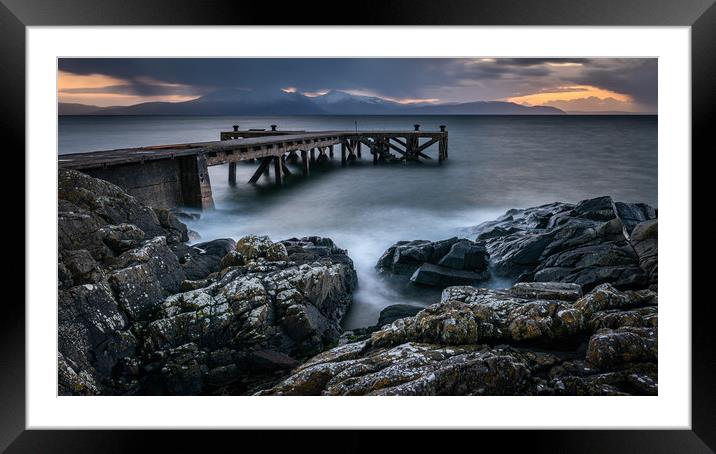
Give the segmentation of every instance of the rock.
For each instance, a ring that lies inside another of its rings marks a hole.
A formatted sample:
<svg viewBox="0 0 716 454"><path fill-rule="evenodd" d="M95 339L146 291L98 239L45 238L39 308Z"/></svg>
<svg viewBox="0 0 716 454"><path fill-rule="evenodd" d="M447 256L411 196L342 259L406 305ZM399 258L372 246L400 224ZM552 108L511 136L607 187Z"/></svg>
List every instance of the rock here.
<svg viewBox="0 0 716 454"><path fill-rule="evenodd" d="M120 254L130 249L137 247L145 238L145 233L136 226L132 224L123 223L116 225L109 225L100 229L100 230L104 243L113 251Z"/></svg>
<svg viewBox="0 0 716 454"><path fill-rule="evenodd" d="M62 252L60 258L61 262L69 276L68 276L72 283L71 285L78 285L99 282L104 278L104 273L92 256L88 250L80 249L76 250L66 251Z"/></svg>
<svg viewBox="0 0 716 454"><path fill-rule="evenodd" d="M179 244L172 247L173 251L178 258L187 279L192 280L199 280L205 278L209 275L222 269L221 262L227 254L235 249L236 243L233 239L218 239L207 242L199 243L192 245Z"/></svg>
<svg viewBox="0 0 716 454"><path fill-rule="evenodd" d="M173 211L161 208L152 208L161 226L170 233L166 236L170 237L170 242L185 242L189 240L187 226L179 220Z"/></svg>
<svg viewBox="0 0 716 454"><path fill-rule="evenodd" d="M586 317L591 317L597 312L613 309L629 309L658 304L656 293L649 290L635 291L627 291L623 292L618 290L609 284L602 284L575 302L574 307L584 313Z"/></svg>
<svg viewBox="0 0 716 454"><path fill-rule="evenodd" d="M636 225L631 233L630 241L639 259L639 265L646 274L649 282L652 286L658 285L658 219L653 219Z"/></svg>
<svg viewBox="0 0 716 454"><path fill-rule="evenodd" d="M263 236L249 235L238 240L235 247L237 252L241 253L246 260L249 261L261 257L265 257L268 250L272 243L269 237Z"/></svg>
<svg viewBox="0 0 716 454"><path fill-rule="evenodd" d="M489 273L485 272L480 273L471 271L463 271L432 264L428 263L424 263L417 269L411 277L410 281L416 284L431 286L444 287L455 285L463 285L472 284L485 279L489 278Z"/></svg>
<svg viewBox="0 0 716 454"><path fill-rule="evenodd" d="M447 240L432 242L424 240L400 241L389 248L378 261L376 267L379 271L397 274L411 274L410 281L417 284L443 287L450 285L468 284L483 280L489 277L487 253L484 247L468 240L455 237Z"/></svg>
<svg viewBox="0 0 716 454"><path fill-rule="evenodd" d="M356 284L356 276L352 266L339 259L333 264L328 256L322 261L298 265L289 261L271 262L261 256L242 266L227 268L211 282L199 288L170 296L162 303L159 311L143 332L144 343L142 349L146 355L194 343L199 349L210 353L223 349L234 351L232 363L243 365L234 377L228 368L214 370L220 366L228 365L211 363L210 387L227 385L247 387L263 374L270 374L296 366L296 359L315 354L336 341L341 333L340 323L351 302L351 294ZM303 242L310 248L320 241L315 239L316 243Z"/></svg>
<svg viewBox="0 0 716 454"><path fill-rule="evenodd" d="M459 270L473 270L484 271L488 265L488 254L484 246L480 245L468 240L462 240L453 244L448 253L439 260L438 265Z"/></svg>
<svg viewBox="0 0 716 454"><path fill-rule="evenodd" d="M582 288L577 284L554 282L522 282L514 284L510 291L514 295L526 298L555 300L570 301L575 301L582 296Z"/></svg>
<svg viewBox="0 0 716 454"><path fill-rule="evenodd" d="M291 375L277 384L256 393L260 395L543 395L654 395L657 391L656 313L654 293L647 290L622 292L608 285L604 285L574 302L557 299L541 299L550 297L573 299L577 288L554 283L534 287L533 292L542 292L535 299L524 285L508 290L489 290L466 286L450 287L444 290L440 303L428 307L411 317L401 318L373 333L370 338L344 344L314 356L292 371ZM579 346L584 335L593 332L586 353ZM544 350L556 345L561 345L554 354ZM566 354L569 344L575 353ZM541 346L538 350L530 347L536 343ZM650 327L634 327L635 323ZM606 324L612 328L601 329Z"/></svg>
<svg viewBox="0 0 716 454"><path fill-rule="evenodd" d="M134 336L126 330L128 323L126 316L120 311L109 286L105 281L97 284L89 284L79 285L59 293L58 310L58 347L60 374L60 394L94 394L99 393L101 383L109 379L116 364L124 356L133 355L136 344Z"/></svg>
<svg viewBox="0 0 716 454"><path fill-rule="evenodd" d="M423 309L424 307L407 304L394 304L385 308L380 312L379 319L376 325L379 328L387 324L390 324L396 320L407 317L410 317L415 315Z"/></svg>
<svg viewBox="0 0 716 454"><path fill-rule="evenodd" d="M641 362L655 362L658 357L657 328L621 327L617 329L604 329L600 330L590 338L587 353L587 360L596 366L602 368L611 368L625 364Z"/></svg>
<svg viewBox="0 0 716 454"><path fill-rule="evenodd" d="M168 246L164 237L157 237L143 243L140 248L130 250L118 257L118 261L123 264L122 268L110 273L108 279L119 305L132 320L144 320L152 316L160 301L168 295L179 291L182 281L186 279L186 275L177 258Z"/></svg>
<svg viewBox="0 0 716 454"><path fill-rule="evenodd" d="M635 227L639 224L646 221L657 219L656 210L652 207L643 203L631 203L615 202L614 204L617 217L619 218L624 226L627 235L631 235Z"/></svg>
<svg viewBox="0 0 716 454"><path fill-rule="evenodd" d="M237 266L241 266L245 264L244 258L242 254L234 250L231 250L222 258L219 264L219 269L222 270L229 267Z"/></svg>
<svg viewBox="0 0 716 454"><path fill-rule="evenodd" d="M630 234L640 220L655 217L657 211L645 204L628 204L614 201L609 196L581 201L576 205L557 203L521 210L510 210L498 220L484 223L469 230L484 244L489 254L491 267L496 275L525 281L577 283L587 291L602 283L609 283L621 289L632 289L645 288L653 283L648 275L642 268Z"/></svg>
<svg viewBox="0 0 716 454"><path fill-rule="evenodd" d="M284 244L280 243L274 243L267 249L266 254L266 259L269 261L288 261L289 259L288 255L287 250Z"/></svg>

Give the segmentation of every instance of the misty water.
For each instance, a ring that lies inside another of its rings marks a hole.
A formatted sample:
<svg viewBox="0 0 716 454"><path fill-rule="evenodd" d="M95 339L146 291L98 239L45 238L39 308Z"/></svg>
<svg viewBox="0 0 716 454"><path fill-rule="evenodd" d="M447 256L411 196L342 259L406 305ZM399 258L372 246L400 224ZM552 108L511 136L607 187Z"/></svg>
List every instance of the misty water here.
<svg viewBox="0 0 716 454"><path fill-rule="evenodd" d="M435 163L374 166L365 146L362 160L342 169L339 152L331 163L313 166L309 177L302 176L299 166L288 163L293 173L279 190L266 176L255 185L246 184L258 164L244 163L237 165L237 186L228 186L228 165L209 168L216 210L202 213L200 220L187 223L202 236L200 241L229 237L237 239L246 234L268 235L274 240L313 235L333 238L339 247L347 249L356 266L359 283L352 308L344 321L346 329L374 324L381 309L395 303L431 304L438 301L440 290L411 287L404 279L386 278L373 269L382 252L398 240L426 239L437 240L465 234L463 228L496 218L510 208L527 207L556 201L573 202L605 194L626 202L645 202L657 207L657 116L446 116L244 117L59 117L59 154L97 150L174 143L218 140L219 132L237 124L243 129L279 124L279 129L306 130L344 130L363 129L411 129L417 122L425 129L436 129L443 123L449 130L449 159L440 166ZM498 288L512 284L495 278L484 285ZM437 146L427 152L436 157Z"/></svg>

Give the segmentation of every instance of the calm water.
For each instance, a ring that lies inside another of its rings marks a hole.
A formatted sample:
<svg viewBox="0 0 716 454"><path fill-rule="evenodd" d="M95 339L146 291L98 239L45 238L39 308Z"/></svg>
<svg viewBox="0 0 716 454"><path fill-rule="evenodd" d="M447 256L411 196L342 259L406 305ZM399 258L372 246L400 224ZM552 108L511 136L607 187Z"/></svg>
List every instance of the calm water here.
<svg viewBox="0 0 716 454"><path fill-rule="evenodd" d="M572 202L607 194L620 201L641 201L657 206L657 116L629 116L489 117L485 116L344 117L59 117L59 154L125 147L211 140L218 140L219 132L237 123L243 128L267 128L269 124L278 124L280 129L354 129L357 120L359 129L410 129L417 122L425 129L436 129L441 123L448 126L450 159L441 166L430 164L389 165L374 167L364 146L364 160L342 169L339 156L321 169L317 164L306 179L297 167L289 165L294 171L279 191L265 177L256 185L245 184L257 165L243 163L237 167L237 187L227 185L228 165L209 168L216 208L189 225L206 240L222 237L238 238L248 233L267 234L274 240L310 235L328 236L350 252L359 274L359 287L344 325L349 328L374 324L382 307L403 301L424 305L438 300L440 291L418 291L399 282L384 280L372 269L378 257L390 244L403 239L443 239L457 234L461 228L495 218L511 207L526 207L556 201ZM492 281L488 286L505 286L509 282ZM436 156L437 147L427 153Z"/></svg>

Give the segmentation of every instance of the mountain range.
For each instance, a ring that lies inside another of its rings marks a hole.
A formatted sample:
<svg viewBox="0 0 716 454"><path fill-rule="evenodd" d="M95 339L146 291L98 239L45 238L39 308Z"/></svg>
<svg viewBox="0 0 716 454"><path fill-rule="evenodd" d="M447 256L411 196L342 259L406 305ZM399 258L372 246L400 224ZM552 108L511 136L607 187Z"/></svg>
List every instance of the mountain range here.
<svg viewBox="0 0 716 454"><path fill-rule="evenodd" d="M558 115L566 113L558 108L546 106L526 106L510 102L496 101L480 101L460 103L414 103L406 104L372 96L355 95L343 91L333 90L318 96L308 96L295 92L257 92L235 89L225 89L210 93L190 101L178 102L148 102L127 106L117 106L103 107L73 103L58 103L58 115L385 115L396 114L413 115L417 114L432 115Z"/></svg>

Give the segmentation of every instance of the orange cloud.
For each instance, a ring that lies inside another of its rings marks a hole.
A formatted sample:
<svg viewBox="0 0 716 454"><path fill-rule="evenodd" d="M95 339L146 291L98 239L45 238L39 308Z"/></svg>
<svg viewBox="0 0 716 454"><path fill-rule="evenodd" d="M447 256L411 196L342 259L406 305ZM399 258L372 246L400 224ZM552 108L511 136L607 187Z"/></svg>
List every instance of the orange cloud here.
<svg viewBox="0 0 716 454"><path fill-rule="evenodd" d="M600 100L610 99L624 103L630 103L633 101L630 96L594 86L586 85L576 85L574 86L564 86L546 90L531 94L506 98L504 100L510 102L527 105L545 105L556 102L593 98Z"/></svg>
<svg viewBox="0 0 716 454"><path fill-rule="evenodd" d="M199 96L173 94L150 96L146 96L113 92L112 89L129 85L131 81L101 74L81 75L59 70L57 79L58 93L58 101L64 103L77 103L93 105L102 107L111 106L124 106L147 102L181 102L195 99ZM174 88L187 87L181 84L173 84L156 80L148 77L138 77L138 81L146 84ZM86 94L77 90L90 89Z"/></svg>

